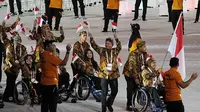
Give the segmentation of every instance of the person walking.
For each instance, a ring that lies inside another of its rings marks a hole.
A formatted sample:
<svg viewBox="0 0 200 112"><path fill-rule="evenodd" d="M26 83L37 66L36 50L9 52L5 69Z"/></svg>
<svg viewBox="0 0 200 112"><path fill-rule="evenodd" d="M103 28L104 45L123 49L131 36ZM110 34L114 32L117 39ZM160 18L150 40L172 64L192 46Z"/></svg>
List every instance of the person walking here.
<svg viewBox="0 0 200 112"><path fill-rule="evenodd" d="M82 0L72 0L73 7L75 16L74 18L76 19L79 18L78 11L78 6L77 2L79 2L81 15L83 19L86 19L85 14L85 8L84 1Z"/></svg>
<svg viewBox="0 0 200 112"><path fill-rule="evenodd" d="M40 65L42 73L41 74L41 87L42 97L41 108L41 112L55 112L57 111L58 93L58 73L57 67L59 66L63 66L67 64L69 55L71 49L71 45L68 44L66 47L67 53L66 51L65 56L63 60L60 59L52 53L56 50L54 49L56 49L54 44L52 43L55 42L51 40L47 40L43 43L44 45L44 51L40 53L41 57L41 65Z"/></svg>
<svg viewBox="0 0 200 112"><path fill-rule="evenodd" d="M167 71L164 73L164 77L165 93L165 100L167 108L167 112L183 112L185 111L184 106L182 102L181 92L181 88L183 88L183 89L187 87L198 77L197 73L193 73L188 81L183 81L183 80L179 71L178 72L179 63L179 59L175 57L174 57L170 59L170 63L169 64L171 68Z"/></svg>
<svg viewBox="0 0 200 112"><path fill-rule="evenodd" d="M17 14L14 10L14 0L9 0L9 4L11 16L13 16L17 15ZM22 15L23 14L21 6L21 0L16 0L18 11L19 16L20 15Z"/></svg>
<svg viewBox="0 0 200 112"><path fill-rule="evenodd" d="M90 41L92 47L100 56L100 67L99 65L100 70L99 74L99 78L101 78L102 95L101 98L102 108L102 112L106 112L107 108L108 108L109 111L112 112L114 111L112 106L114 102L116 96L118 92L118 79L120 75L117 63L117 58L122 48L121 43L117 37L116 33L114 33L114 37L116 41L117 47L113 48L113 41L111 38L107 38L105 41L105 47L101 47L96 44L91 33L89 33ZM108 85L110 85L111 90L111 94L107 100L108 89Z"/></svg>
<svg viewBox="0 0 200 112"><path fill-rule="evenodd" d="M146 21L146 17L147 7L148 0L140 0L136 0L135 5L135 12L133 21L138 19L139 13L139 8L141 1L143 2L143 11L142 20L145 21Z"/></svg>

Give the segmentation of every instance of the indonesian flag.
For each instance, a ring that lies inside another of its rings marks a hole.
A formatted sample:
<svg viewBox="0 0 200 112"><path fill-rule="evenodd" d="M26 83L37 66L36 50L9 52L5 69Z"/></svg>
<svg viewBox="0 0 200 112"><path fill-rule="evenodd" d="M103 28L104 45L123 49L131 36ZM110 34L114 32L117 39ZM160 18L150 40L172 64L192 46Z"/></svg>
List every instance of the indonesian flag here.
<svg viewBox="0 0 200 112"><path fill-rule="evenodd" d="M10 18L10 13L6 14L6 15L4 19L5 20L11 19Z"/></svg>
<svg viewBox="0 0 200 112"><path fill-rule="evenodd" d="M169 46L168 51L171 53L172 57L177 57L179 60L179 66L178 70L182 76L183 81L184 80L186 76L185 63L184 47L184 43L183 30L182 22L183 16L182 18L182 13L181 13L178 21L177 24L176 28L173 35Z"/></svg>
<svg viewBox="0 0 200 112"><path fill-rule="evenodd" d="M25 36L30 40L35 40L32 34L28 34L28 35Z"/></svg>
<svg viewBox="0 0 200 112"><path fill-rule="evenodd" d="M23 26L20 30L21 33L25 34L25 28Z"/></svg>
<svg viewBox="0 0 200 112"><path fill-rule="evenodd" d="M78 26L76 33L77 33L83 29L83 25L80 23Z"/></svg>
<svg viewBox="0 0 200 112"><path fill-rule="evenodd" d="M117 23L116 22L112 22L112 27L115 31L117 28Z"/></svg>
<svg viewBox="0 0 200 112"><path fill-rule="evenodd" d="M20 31L23 27L23 26L22 22L21 24L15 23L17 24L16 27L16 31Z"/></svg>
<svg viewBox="0 0 200 112"><path fill-rule="evenodd" d="M121 59L122 58L117 58L117 61L121 67L123 65Z"/></svg>
<svg viewBox="0 0 200 112"><path fill-rule="evenodd" d="M9 31L10 35L13 36L14 36L14 33L11 31Z"/></svg>
<svg viewBox="0 0 200 112"><path fill-rule="evenodd" d="M37 15L39 10L40 9L36 6L34 9L34 14Z"/></svg>
<svg viewBox="0 0 200 112"><path fill-rule="evenodd" d="M88 27L89 29L89 22L85 21L84 22L83 21L84 25Z"/></svg>
<svg viewBox="0 0 200 112"><path fill-rule="evenodd" d="M6 0L0 0L0 2L4 2Z"/></svg>
<svg viewBox="0 0 200 112"><path fill-rule="evenodd" d="M72 57L72 63L74 63L79 57L75 52Z"/></svg>
<svg viewBox="0 0 200 112"><path fill-rule="evenodd" d="M44 19L43 21L42 17L38 17L37 23L41 28L43 23Z"/></svg>

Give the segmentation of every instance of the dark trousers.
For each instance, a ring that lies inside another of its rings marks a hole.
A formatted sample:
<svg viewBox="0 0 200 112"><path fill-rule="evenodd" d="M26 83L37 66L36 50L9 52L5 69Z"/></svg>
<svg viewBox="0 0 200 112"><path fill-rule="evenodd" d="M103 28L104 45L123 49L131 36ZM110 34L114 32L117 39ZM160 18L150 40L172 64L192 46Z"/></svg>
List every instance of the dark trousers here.
<svg viewBox="0 0 200 112"><path fill-rule="evenodd" d="M104 17L105 20L106 12L107 4L108 0L102 0L103 4Z"/></svg>
<svg viewBox="0 0 200 112"><path fill-rule="evenodd" d="M6 86L3 97L5 98L3 99L6 99L10 97L13 97L14 90L16 78L17 78L17 74L16 73L6 72L5 70L5 73L7 77L6 82Z"/></svg>
<svg viewBox="0 0 200 112"><path fill-rule="evenodd" d="M168 9L168 17L169 21L171 21L171 17L172 7L173 1L167 1Z"/></svg>
<svg viewBox="0 0 200 112"><path fill-rule="evenodd" d="M55 85L45 86L47 85L41 85L42 97L41 108L41 112L56 112L57 110L58 93L57 86Z"/></svg>
<svg viewBox="0 0 200 112"><path fill-rule="evenodd" d="M106 106L112 106L113 103L116 96L118 92L118 80L117 78L115 79L110 80L102 78L101 80L102 94L101 99L102 107L102 111L106 111ZM111 94L107 100L108 87L108 83L110 86L111 90Z"/></svg>
<svg viewBox="0 0 200 112"><path fill-rule="evenodd" d="M133 94L137 88L137 86L134 79L126 76L125 77L127 84L127 89L126 87L127 91L127 106L131 106L132 104L132 98Z"/></svg>
<svg viewBox="0 0 200 112"><path fill-rule="evenodd" d="M161 107L162 102L161 101L158 93L156 89L157 88L151 87L152 88L146 87L148 91L151 95L153 99L153 103L154 103L156 107Z"/></svg>
<svg viewBox="0 0 200 112"><path fill-rule="evenodd" d="M142 18L145 19L146 19L147 5L148 0L140 0L136 0L135 7L135 13L134 18L137 19L139 15L139 8L141 1L143 2L143 13Z"/></svg>
<svg viewBox="0 0 200 112"><path fill-rule="evenodd" d="M166 109L167 107L167 112L184 112L185 110L184 111L184 106L182 102L182 100L178 101L166 102L166 107L167 105Z"/></svg>
<svg viewBox="0 0 200 112"><path fill-rule="evenodd" d="M113 15L114 18L114 22L117 23L118 19L118 14L119 10L115 9L106 9L106 15L104 23L104 30L107 30L108 28L109 21Z"/></svg>
<svg viewBox="0 0 200 112"><path fill-rule="evenodd" d="M14 13L14 0L9 0L10 12L13 13ZM16 0L18 10L19 14L22 12L21 9L21 0Z"/></svg>
<svg viewBox="0 0 200 112"><path fill-rule="evenodd" d="M58 30L60 22L62 15L62 9L53 8L49 8L48 11L49 11L48 16L48 23L50 27L51 30L52 28L52 19L54 15L56 18L55 25L54 29Z"/></svg>
<svg viewBox="0 0 200 112"><path fill-rule="evenodd" d="M83 0L72 0L73 8L74 8L74 12L75 16L78 16L78 10L77 1L79 2L80 6L81 16L85 16L85 7L83 1Z"/></svg>
<svg viewBox="0 0 200 112"><path fill-rule="evenodd" d="M63 85L64 85L66 89L68 88L70 79L69 80L70 77L68 72L64 72L66 73L61 73L59 76L59 84L58 85L60 89Z"/></svg>
<svg viewBox="0 0 200 112"><path fill-rule="evenodd" d="M200 11L200 0L198 2L198 8L197 9L195 21L197 21L198 23Z"/></svg>
<svg viewBox="0 0 200 112"><path fill-rule="evenodd" d="M2 53L0 53L0 82L1 84L2 74Z"/></svg>
<svg viewBox="0 0 200 112"><path fill-rule="evenodd" d="M44 1L45 5L45 15L48 16L48 12L50 11L48 11L50 3L50 0L46 0Z"/></svg>
<svg viewBox="0 0 200 112"><path fill-rule="evenodd" d="M171 17L172 21L172 25L174 30L175 30L179 17L182 11L183 10L172 10L171 15L172 19ZM183 25L183 33L184 31L184 17L182 21L183 23L182 22ZM182 16L183 16L183 15L182 14Z"/></svg>

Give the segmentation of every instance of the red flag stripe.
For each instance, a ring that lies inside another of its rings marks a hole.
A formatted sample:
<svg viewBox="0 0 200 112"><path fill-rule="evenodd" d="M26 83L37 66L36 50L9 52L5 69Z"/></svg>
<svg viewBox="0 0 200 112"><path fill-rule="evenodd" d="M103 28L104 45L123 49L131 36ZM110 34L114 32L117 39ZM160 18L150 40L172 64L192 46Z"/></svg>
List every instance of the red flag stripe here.
<svg viewBox="0 0 200 112"><path fill-rule="evenodd" d="M183 35L183 28L182 24L183 26L182 21L183 16L181 16L179 21L180 22L176 24L178 25L175 33L176 33L177 40L176 45L175 58L177 56L183 47L184 42Z"/></svg>

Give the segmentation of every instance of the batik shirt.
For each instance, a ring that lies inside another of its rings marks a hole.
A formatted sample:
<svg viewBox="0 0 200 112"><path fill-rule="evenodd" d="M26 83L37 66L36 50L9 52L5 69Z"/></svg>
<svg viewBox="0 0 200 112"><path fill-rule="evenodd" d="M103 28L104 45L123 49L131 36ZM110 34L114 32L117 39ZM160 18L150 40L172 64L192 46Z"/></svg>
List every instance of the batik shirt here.
<svg viewBox="0 0 200 112"><path fill-rule="evenodd" d="M23 60L23 58L27 55L27 51L25 46L21 44L18 44L15 48L12 42L10 42L12 41L8 39L7 36L3 36L3 40L4 44L6 47L6 56L5 63L6 61L4 68L5 71L13 72L18 73L20 69L19 65L16 62L15 64L15 60L19 60L17 61Z"/></svg>
<svg viewBox="0 0 200 112"><path fill-rule="evenodd" d="M151 70L148 66L148 68L145 68L142 72L142 81L143 79L142 83L143 81L143 86L152 87L153 87L153 81L154 81L156 77L160 75L160 73L152 69Z"/></svg>
<svg viewBox="0 0 200 112"><path fill-rule="evenodd" d="M121 47L121 43L117 38L116 40L117 46L116 48L108 49L104 47L101 47L96 44L94 40L91 43L92 48L100 55L100 71L98 75L101 78L110 79L114 79L120 77L120 75L117 62L117 58L119 53L120 53L122 46ZM107 64L110 64L108 63L112 64L112 70L107 70Z"/></svg>
<svg viewBox="0 0 200 112"><path fill-rule="evenodd" d="M142 68L144 68L146 64L146 61L147 53L139 54L137 50L135 51L133 51L129 53L128 59L124 66L123 74L128 77L131 77L135 79L135 80L138 79L139 79L140 81L141 77Z"/></svg>

